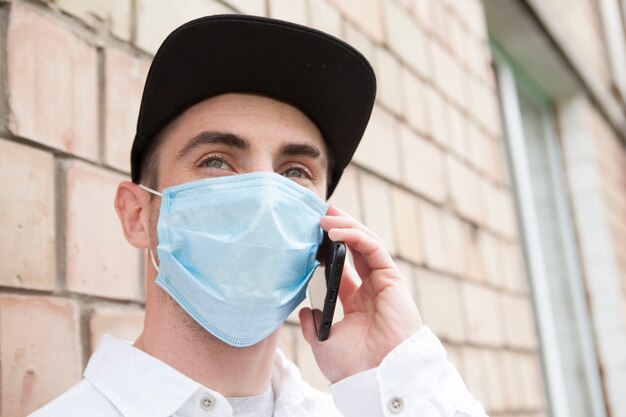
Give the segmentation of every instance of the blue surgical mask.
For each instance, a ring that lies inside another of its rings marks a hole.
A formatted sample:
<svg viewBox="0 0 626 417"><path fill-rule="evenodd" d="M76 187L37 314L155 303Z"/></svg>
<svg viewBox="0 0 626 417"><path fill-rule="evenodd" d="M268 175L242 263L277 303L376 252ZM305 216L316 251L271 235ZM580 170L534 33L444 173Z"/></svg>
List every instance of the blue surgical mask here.
<svg viewBox="0 0 626 417"><path fill-rule="evenodd" d="M156 281L193 319L214 336L230 345L240 347L253 345L268 336L280 326L305 297L307 284L319 263L315 257L323 235L319 221L329 206L311 191L280 175L268 171L245 174L204 179L170 187L159 193L142 185L143 189L162 197L157 228L159 243L157 249L159 263Z"/></svg>

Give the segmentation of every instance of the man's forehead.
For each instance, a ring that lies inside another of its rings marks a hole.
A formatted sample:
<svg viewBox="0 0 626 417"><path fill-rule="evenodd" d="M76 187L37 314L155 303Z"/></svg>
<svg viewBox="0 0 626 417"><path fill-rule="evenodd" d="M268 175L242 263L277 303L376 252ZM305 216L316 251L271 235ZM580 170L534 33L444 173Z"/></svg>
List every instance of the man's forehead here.
<svg viewBox="0 0 626 417"><path fill-rule="evenodd" d="M262 94L232 92L206 98L191 106L172 121L163 131L166 136L174 134L186 143L204 132L217 131L241 136L249 142L260 139L252 135L242 133L264 128L267 124L278 125L284 129L286 136L283 141L294 142L308 142L317 144L326 155L328 151L327 145L317 125L303 112L291 104ZM242 118L247 120L247 125L242 125ZM290 138L289 133L295 135Z"/></svg>
<svg viewBox="0 0 626 417"><path fill-rule="evenodd" d="M263 94L243 92L229 92L205 98L201 100L184 111L181 116L188 115L192 115L196 116L204 112L210 111L214 114L220 114L220 109L222 112L236 110L242 113L253 112L259 110L264 110L269 114L273 113L278 115L296 117L300 119L305 120L319 130L316 124L301 109L286 101Z"/></svg>

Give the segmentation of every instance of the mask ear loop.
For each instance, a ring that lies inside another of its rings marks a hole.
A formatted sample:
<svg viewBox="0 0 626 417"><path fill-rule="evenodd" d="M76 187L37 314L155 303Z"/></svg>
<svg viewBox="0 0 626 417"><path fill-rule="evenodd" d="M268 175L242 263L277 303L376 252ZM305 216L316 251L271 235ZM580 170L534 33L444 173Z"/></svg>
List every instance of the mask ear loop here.
<svg viewBox="0 0 626 417"><path fill-rule="evenodd" d="M162 197L162 193L160 193L150 188L145 186L142 184L138 184L139 187L144 190L148 192L157 196ZM154 256L154 255L151 249L149 249L149 250L151 261L156 271L159 272L159 266L157 266Z"/></svg>
<svg viewBox="0 0 626 417"><path fill-rule="evenodd" d="M151 249L149 249L150 256L153 266L158 273L159 271L159 266L157 266L153 253Z"/></svg>
<svg viewBox="0 0 626 417"><path fill-rule="evenodd" d="M148 187L147 187L142 184L138 184L139 187L144 190L152 194L156 195L160 197L162 197L162 193L156 191Z"/></svg>

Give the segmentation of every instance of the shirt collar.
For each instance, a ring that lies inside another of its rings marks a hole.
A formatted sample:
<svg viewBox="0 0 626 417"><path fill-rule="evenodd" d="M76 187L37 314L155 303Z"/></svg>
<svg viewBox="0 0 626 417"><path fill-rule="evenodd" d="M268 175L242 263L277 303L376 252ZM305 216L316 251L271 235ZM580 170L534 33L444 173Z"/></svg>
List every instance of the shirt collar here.
<svg viewBox="0 0 626 417"><path fill-rule="evenodd" d="M104 335L97 349L90 359L83 376L88 380L127 417L168 417L178 410L202 385L187 377L170 366L127 343L108 335Z"/></svg>
<svg viewBox="0 0 626 417"><path fill-rule="evenodd" d="M212 395L218 403L230 408L226 399L220 394L205 387L163 362L126 342L109 335L104 335L98 347L90 359L83 375L110 401L116 406L125 417L168 417L175 413L193 397L201 395L200 390ZM275 396L275 409L294 410L302 407L305 397L304 393L305 385L302 381L298 369L277 349L271 382Z"/></svg>

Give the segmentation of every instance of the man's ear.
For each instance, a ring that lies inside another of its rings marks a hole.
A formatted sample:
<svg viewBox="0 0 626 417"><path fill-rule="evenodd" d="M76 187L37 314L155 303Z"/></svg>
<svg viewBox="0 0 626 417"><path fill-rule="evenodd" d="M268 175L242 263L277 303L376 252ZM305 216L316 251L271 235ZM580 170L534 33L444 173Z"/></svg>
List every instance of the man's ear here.
<svg viewBox="0 0 626 417"><path fill-rule="evenodd" d="M137 248L144 249L149 248L151 244L149 226L150 202L150 195L136 184L128 181L123 181L118 186L116 195L114 205L122 226L126 240L133 246Z"/></svg>

